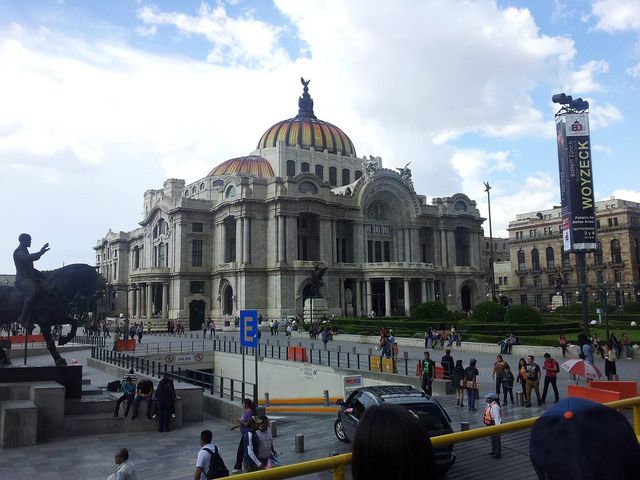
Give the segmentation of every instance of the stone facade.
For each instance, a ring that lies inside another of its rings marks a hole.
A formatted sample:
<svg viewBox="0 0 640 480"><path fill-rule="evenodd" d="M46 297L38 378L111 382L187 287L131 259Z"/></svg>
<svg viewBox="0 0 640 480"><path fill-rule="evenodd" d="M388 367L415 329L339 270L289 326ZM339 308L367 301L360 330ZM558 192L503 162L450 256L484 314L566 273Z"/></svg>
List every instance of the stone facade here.
<svg viewBox="0 0 640 480"><path fill-rule="evenodd" d="M561 207L555 207L549 210L519 214L509 225L510 265L509 276L501 269L500 277L508 277L507 285L500 285L497 270L496 276L500 293L508 297L512 303L530 305L545 309L551 302L551 297L556 294L555 272L562 274L565 302L572 303L576 301L578 284L575 255L564 253L562 248ZM640 203L616 199L596 202L596 213L599 251L587 253L587 283L591 301L602 301L606 298L609 303L619 305L627 301L640 301Z"/></svg>
<svg viewBox="0 0 640 480"><path fill-rule="evenodd" d="M326 301L328 314L371 314L384 316L408 314L412 306L428 300L440 300L452 309L470 309L485 296L485 275L482 263L482 219L474 201L461 193L427 202L425 196L416 193L409 168L394 170L383 168L381 158L360 158L355 154L330 153L328 148L304 147L304 129L296 141L290 138L291 131L273 133L281 140L253 151L250 156L230 160L214 168L207 176L189 184L179 179L166 179L162 189L145 191L143 217L138 228L128 232L108 232L95 246L97 266L109 284L108 310L138 318L182 319L196 329L204 318L220 319L237 316L240 309L257 309L261 315L272 317L303 314L304 300L311 296L311 272L316 264L327 268L320 294ZM317 141L338 128L308 116L301 105L301 114L287 122L316 129Z"/></svg>

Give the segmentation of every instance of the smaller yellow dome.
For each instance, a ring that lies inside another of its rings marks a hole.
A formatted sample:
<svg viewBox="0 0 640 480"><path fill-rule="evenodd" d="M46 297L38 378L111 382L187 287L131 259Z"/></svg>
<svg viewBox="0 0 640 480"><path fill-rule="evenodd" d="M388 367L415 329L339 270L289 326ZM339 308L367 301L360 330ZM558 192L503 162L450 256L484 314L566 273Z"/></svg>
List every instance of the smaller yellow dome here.
<svg viewBox="0 0 640 480"><path fill-rule="evenodd" d="M264 158L260 156L250 155L248 156L234 158L221 163L212 169L208 176L232 175L238 173L243 173L258 177L267 178L275 177L273 169L270 163Z"/></svg>

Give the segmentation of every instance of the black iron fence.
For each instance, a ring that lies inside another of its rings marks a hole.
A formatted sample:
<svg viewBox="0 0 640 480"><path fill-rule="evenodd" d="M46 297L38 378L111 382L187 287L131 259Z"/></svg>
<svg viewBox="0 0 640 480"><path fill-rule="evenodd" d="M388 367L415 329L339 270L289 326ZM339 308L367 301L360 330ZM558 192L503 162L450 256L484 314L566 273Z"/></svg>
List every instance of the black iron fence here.
<svg viewBox="0 0 640 480"><path fill-rule="evenodd" d="M104 348L93 347L91 353L92 358L117 366L153 377L161 377L166 373L179 382L189 383L199 386L213 395L217 395L221 398L226 398L232 401L244 398L249 394L253 397L254 402L257 402L257 386L253 383L198 370L184 368L174 365L170 365L161 360L153 360L136 356L125 352L119 352Z"/></svg>

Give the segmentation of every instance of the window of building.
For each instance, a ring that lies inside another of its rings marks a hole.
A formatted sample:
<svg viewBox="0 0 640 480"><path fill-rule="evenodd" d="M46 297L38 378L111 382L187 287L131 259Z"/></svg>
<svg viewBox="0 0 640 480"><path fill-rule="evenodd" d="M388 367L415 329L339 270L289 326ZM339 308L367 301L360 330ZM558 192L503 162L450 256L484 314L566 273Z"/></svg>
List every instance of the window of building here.
<svg viewBox="0 0 640 480"><path fill-rule="evenodd" d="M554 287L555 285L555 275L553 274L549 274L547 278L548 278L548 286L550 287Z"/></svg>
<svg viewBox="0 0 640 480"><path fill-rule="evenodd" d="M527 296L528 295L524 294L520 296L520 304L523 305L528 305L528 301Z"/></svg>
<svg viewBox="0 0 640 480"><path fill-rule="evenodd" d="M203 223L195 222L193 223L192 224L192 232L203 232Z"/></svg>
<svg viewBox="0 0 640 480"><path fill-rule="evenodd" d="M622 281L622 270L614 270L614 281L617 283L621 283Z"/></svg>
<svg viewBox="0 0 640 480"><path fill-rule="evenodd" d="M205 282L203 281L190 281L190 293L193 294L203 294L205 291Z"/></svg>
<svg viewBox="0 0 640 480"><path fill-rule="evenodd" d="M324 169L323 165L321 165L317 164L316 166L315 164L315 174L322 180L324 180Z"/></svg>
<svg viewBox="0 0 640 480"><path fill-rule="evenodd" d="M301 165L301 172L308 172L310 171L310 167L309 163L305 162L302 162Z"/></svg>
<svg viewBox="0 0 640 480"><path fill-rule="evenodd" d="M537 248L533 248L531 252L532 268L535 271L540 270L540 265L539 252Z"/></svg>
<svg viewBox="0 0 640 480"><path fill-rule="evenodd" d="M602 270L597 270L596 273L596 280L597 284L601 284L604 283L604 274Z"/></svg>
<svg viewBox="0 0 640 480"><path fill-rule="evenodd" d="M191 194L194 195L197 193L197 189L196 186L193 186L191 189Z"/></svg>
<svg viewBox="0 0 640 480"><path fill-rule="evenodd" d="M613 219L613 226L618 226L618 219L619 218L615 217Z"/></svg>
<svg viewBox="0 0 640 480"><path fill-rule="evenodd" d="M300 183L299 187L299 191L302 193L307 193L316 194L318 193L318 189L314 183L309 181L304 181Z"/></svg>
<svg viewBox="0 0 640 480"><path fill-rule="evenodd" d="M216 188L224 185L224 181L219 179L212 181L212 187Z"/></svg>
<svg viewBox="0 0 640 480"><path fill-rule="evenodd" d="M357 180L362 177L362 171L358 170L356 170L354 175L354 179Z"/></svg>
<svg viewBox="0 0 640 480"><path fill-rule="evenodd" d="M525 277L523 276L519 276L519 285L521 288L525 287Z"/></svg>
<svg viewBox="0 0 640 480"><path fill-rule="evenodd" d="M540 288L540 277L538 276L534 276L533 279L533 284L534 288Z"/></svg>
<svg viewBox="0 0 640 480"><path fill-rule="evenodd" d="M612 263L617 264L623 263L622 262L620 244L619 240L615 239L613 239L610 244L611 248L611 258Z"/></svg>
<svg viewBox="0 0 640 480"><path fill-rule="evenodd" d="M381 262L382 260L382 242L380 241L376 241L375 244L375 261L377 262Z"/></svg>
<svg viewBox="0 0 640 480"><path fill-rule="evenodd" d="M506 275L504 278L504 286L508 286L508 278Z"/></svg>
<svg viewBox="0 0 640 480"><path fill-rule="evenodd" d="M225 193L225 198L232 198L236 196L236 189L234 185L230 185L227 189Z"/></svg>
<svg viewBox="0 0 640 480"><path fill-rule="evenodd" d="M600 229L601 228L601 224L599 219L597 220L596 221L596 225L597 229Z"/></svg>
<svg viewBox="0 0 640 480"><path fill-rule="evenodd" d="M516 239L516 240L520 240L523 239L523 232L521 231L517 231L515 235Z"/></svg>
<svg viewBox="0 0 640 480"><path fill-rule="evenodd" d="M467 211L467 205L464 201L460 200L459 200L454 203L454 210L457 211Z"/></svg>
<svg viewBox="0 0 640 480"><path fill-rule="evenodd" d="M350 180L350 173L349 169L342 169L342 186L347 185L351 183Z"/></svg>
<svg viewBox="0 0 640 480"><path fill-rule="evenodd" d="M499 281L498 282L499 285L503 285L503 278L504 277L500 276L498 278Z"/></svg>
<svg viewBox="0 0 640 480"><path fill-rule="evenodd" d="M390 242L386 241L384 243L384 250L383 252L384 256L384 260L385 262L389 262L391 261L390 248Z"/></svg>
<svg viewBox="0 0 640 480"><path fill-rule="evenodd" d="M203 254L203 240L193 239L192 242L192 266L198 267L202 266Z"/></svg>
<svg viewBox="0 0 640 480"><path fill-rule="evenodd" d="M292 160L288 160L286 164L286 175L290 177L291 177L295 176L296 172L296 166L294 161Z"/></svg>
<svg viewBox="0 0 640 480"><path fill-rule="evenodd" d="M370 240L368 240L367 243L367 261L370 263L374 262L373 261L373 242Z"/></svg>
<svg viewBox="0 0 640 480"><path fill-rule="evenodd" d="M562 260L562 268L570 268L570 253L565 251L564 251L563 247L561 252Z"/></svg>
<svg viewBox="0 0 640 480"><path fill-rule="evenodd" d="M555 268L555 264L554 251L553 247L549 246L548 246L545 251L546 255L546 268L551 270Z"/></svg>
<svg viewBox="0 0 640 480"><path fill-rule="evenodd" d="M526 268L525 259L525 255L523 250L519 250L517 253L518 269L520 271L524 271Z"/></svg>
<svg viewBox="0 0 640 480"><path fill-rule="evenodd" d="M337 168L335 167L329 167L329 181L330 185L334 187L337 186Z"/></svg>
<svg viewBox="0 0 640 480"><path fill-rule="evenodd" d="M205 184L203 183L201 183L199 188L201 192L202 191L205 189Z"/></svg>
<svg viewBox="0 0 640 480"><path fill-rule="evenodd" d="M594 260L595 266L603 266L602 247L601 242L598 241L596 246L596 250L594 252Z"/></svg>

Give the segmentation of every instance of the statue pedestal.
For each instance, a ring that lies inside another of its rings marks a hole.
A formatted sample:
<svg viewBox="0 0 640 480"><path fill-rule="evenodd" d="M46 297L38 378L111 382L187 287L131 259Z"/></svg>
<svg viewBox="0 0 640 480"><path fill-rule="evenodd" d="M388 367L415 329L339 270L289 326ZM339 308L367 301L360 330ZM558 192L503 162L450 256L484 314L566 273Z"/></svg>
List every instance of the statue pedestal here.
<svg viewBox="0 0 640 480"><path fill-rule="evenodd" d="M559 307L563 307L563 297L560 295L555 294L552 298L551 302L552 310L554 310Z"/></svg>
<svg viewBox="0 0 640 480"><path fill-rule="evenodd" d="M327 301L323 298L309 298L305 300L303 312L304 318L304 323L319 323L323 317L327 315L328 308L327 307Z"/></svg>
<svg viewBox="0 0 640 480"><path fill-rule="evenodd" d="M82 394L82 365L53 366L13 365L0 369L0 384L5 383L19 383L24 382L28 384L36 382L56 382L65 387L65 398L81 398Z"/></svg>
<svg viewBox="0 0 640 480"><path fill-rule="evenodd" d="M354 315L354 308L352 305L348 304L346 307L345 316L348 317L353 317Z"/></svg>

